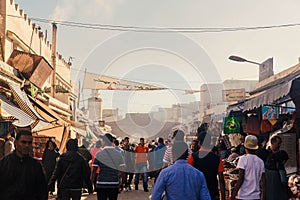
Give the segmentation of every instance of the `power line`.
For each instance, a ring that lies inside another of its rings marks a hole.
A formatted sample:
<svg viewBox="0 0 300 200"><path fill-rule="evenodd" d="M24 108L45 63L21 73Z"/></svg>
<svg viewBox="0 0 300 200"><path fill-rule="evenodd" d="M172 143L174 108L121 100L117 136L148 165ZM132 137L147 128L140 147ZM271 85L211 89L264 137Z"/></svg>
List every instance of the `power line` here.
<svg viewBox="0 0 300 200"><path fill-rule="evenodd" d="M256 30L261 30L266 29L283 28L300 26L300 23L291 23L275 25L260 26L248 27L160 27L150 26L146 27L136 26L128 26L118 25L106 24L90 23L74 22L72 21L54 20L42 18L29 18L32 20L37 21L43 23L56 23L65 26L80 28L92 29L99 30L124 31L139 32L157 32L166 33L171 32L194 33L208 33L231 32L239 31ZM23 18L22 16L6 15L10 17Z"/></svg>

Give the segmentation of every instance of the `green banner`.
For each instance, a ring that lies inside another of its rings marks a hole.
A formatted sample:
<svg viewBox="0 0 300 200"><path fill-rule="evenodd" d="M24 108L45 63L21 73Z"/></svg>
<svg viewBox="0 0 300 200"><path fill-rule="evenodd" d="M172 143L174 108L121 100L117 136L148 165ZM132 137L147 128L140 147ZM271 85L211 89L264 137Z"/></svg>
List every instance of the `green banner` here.
<svg viewBox="0 0 300 200"><path fill-rule="evenodd" d="M224 133L227 134L240 133L241 130L240 119L239 117L226 117L224 120Z"/></svg>

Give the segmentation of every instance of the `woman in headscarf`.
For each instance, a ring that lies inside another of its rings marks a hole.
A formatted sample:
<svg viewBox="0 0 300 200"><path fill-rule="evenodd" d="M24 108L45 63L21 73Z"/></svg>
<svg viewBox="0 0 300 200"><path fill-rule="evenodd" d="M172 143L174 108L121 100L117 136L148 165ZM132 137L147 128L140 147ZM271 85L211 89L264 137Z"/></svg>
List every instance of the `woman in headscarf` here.
<svg viewBox="0 0 300 200"><path fill-rule="evenodd" d="M53 138L52 138L47 141L44 153L42 159L42 163L45 171L47 183L51 177L56 165L57 158L58 158L60 154L59 153L57 150L57 146ZM53 195L54 190L55 192L55 188L54 184L51 184L48 189L49 189L50 195Z"/></svg>

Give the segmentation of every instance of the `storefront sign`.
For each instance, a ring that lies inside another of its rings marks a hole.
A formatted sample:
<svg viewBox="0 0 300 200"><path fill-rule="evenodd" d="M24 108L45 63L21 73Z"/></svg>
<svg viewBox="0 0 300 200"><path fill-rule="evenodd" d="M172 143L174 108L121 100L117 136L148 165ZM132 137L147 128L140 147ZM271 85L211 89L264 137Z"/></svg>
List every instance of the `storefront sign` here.
<svg viewBox="0 0 300 200"><path fill-rule="evenodd" d="M277 119L278 117L278 107L270 106L262 106L262 118L263 120L268 119Z"/></svg>
<svg viewBox="0 0 300 200"><path fill-rule="evenodd" d="M230 89L228 90L223 90L223 97L224 101L229 102L237 101L241 101L245 99L245 89Z"/></svg>

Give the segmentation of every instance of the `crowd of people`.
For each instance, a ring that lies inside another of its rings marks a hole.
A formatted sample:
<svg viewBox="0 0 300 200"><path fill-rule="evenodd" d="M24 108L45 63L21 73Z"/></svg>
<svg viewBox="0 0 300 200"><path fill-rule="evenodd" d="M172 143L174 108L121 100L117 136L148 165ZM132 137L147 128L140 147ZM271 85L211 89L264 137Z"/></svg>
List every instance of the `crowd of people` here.
<svg viewBox="0 0 300 200"><path fill-rule="evenodd" d="M147 144L145 138L140 138L138 144L130 143L131 138L127 137L119 140L110 134L106 134L94 143L83 141L80 147L77 139L69 139L66 144L66 152L60 154L53 138L48 139L41 164L31 156L33 138L30 130L21 130L17 132L15 140L13 144L15 149L9 153L0 160L0 199L6 200L10 199L39 200L48 199L48 195L53 195L57 185L57 196L59 200L80 200L83 192L91 193L96 192L98 200L116 200L120 192L139 190L140 180L145 192L149 192L148 180L154 178L154 183L150 199L157 200L165 198L169 199L226 200L226 192L224 176L224 162L236 163L236 168L238 172L238 179L231 192L231 199L249 199L284 200L288 199L287 177L284 165L289 158L286 152L280 149L281 140L280 136L273 136L270 140L270 144L267 148L260 145L256 136L249 135L242 139L240 145L230 148L229 152L222 151L224 146L224 138L219 139L217 143L213 144L211 135L204 129L199 128L197 138L188 145L185 141L185 134L181 129L173 132L171 138L160 138Z"/></svg>

